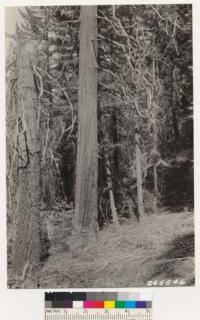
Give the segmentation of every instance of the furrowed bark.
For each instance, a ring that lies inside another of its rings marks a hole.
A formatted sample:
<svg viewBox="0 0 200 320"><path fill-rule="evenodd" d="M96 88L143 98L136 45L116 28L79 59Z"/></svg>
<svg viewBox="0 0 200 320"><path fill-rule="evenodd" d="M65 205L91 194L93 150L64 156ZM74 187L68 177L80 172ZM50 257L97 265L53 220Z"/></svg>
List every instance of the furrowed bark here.
<svg viewBox="0 0 200 320"><path fill-rule="evenodd" d="M41 160L40 137L40 133L37 126L38 122L38 112L39 106L34 77L33 66L36 62L37 55L36 50L33 44L26 44L19 49L18 60L18 70L17 89L18 95L17 99L18 117L18 137L17 152L18 160L19 186L17 196L16 221L15 231L12 251L11 270L15 278L21 278L22 281L25 280L27 273L31 273L32 268L38 264L40 259L39 221L39 213L41 192L40 187L40 170Z"/></svg>
<svg viewBox="0 0 200 320"><path fill-rule="evenodd" d="M98 161L97 127L97 79L96 56L97 47L96 43L97 35L97 29L96 14L97 10L96 6L82 6L81 11L80 42L79 65L79 83L78 87L79 91L78 96L78 141L77 152L76 175L75 206L74 229L78 232L89 234L95 232L97 225L97 183Z"/></svg>

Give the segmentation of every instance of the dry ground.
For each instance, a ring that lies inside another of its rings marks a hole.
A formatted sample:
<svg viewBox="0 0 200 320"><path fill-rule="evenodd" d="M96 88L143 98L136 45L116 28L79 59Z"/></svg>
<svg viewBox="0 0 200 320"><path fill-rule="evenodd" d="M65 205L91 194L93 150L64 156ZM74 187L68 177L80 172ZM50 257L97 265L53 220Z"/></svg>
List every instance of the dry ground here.
<svg viewBox="0 0 200 320"><path fill-rule="evenodd" d="M177 280L186 279L186 285L190 285L194 284L194 264L193 217L193 213L186 210L178 214L164 211L157 215L148 215L136 226L128 224L121 225L118 230L110 226L99 232L98 238L95 242L91 243L87 249L81 251L78 256L74 256L72 252L55 252L51 254L38 275L37 275L40 288L64 288L87 287L127 287L146 286L148 280Z"/></svg>

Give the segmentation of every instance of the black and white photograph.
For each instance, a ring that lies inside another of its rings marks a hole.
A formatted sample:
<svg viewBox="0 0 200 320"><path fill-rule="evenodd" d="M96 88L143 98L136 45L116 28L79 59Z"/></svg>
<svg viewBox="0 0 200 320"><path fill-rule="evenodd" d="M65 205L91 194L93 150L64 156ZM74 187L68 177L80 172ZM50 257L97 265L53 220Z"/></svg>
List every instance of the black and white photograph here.
<svg viewBox="0 0 200 320"><path fill-rule="evenodd" d="M194 240L194 185L193 162L193 59L192 4L139 4L119 5L81 5L5 7L6 56L6 182L7 206L7 288L116 288L139 287L182 287L195 285Z"/></svg>

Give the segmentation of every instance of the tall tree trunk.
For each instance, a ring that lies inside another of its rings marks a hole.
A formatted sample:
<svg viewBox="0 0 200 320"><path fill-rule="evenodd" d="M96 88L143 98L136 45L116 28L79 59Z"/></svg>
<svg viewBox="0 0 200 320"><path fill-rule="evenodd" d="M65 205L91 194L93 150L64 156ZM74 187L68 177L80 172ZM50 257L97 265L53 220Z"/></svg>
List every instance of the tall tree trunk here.
<svg viewBox="0 0 200 320"><path fill-rule="evenodd" d="M119 168L118 151L118 145L117 147L118 142L118 138L117 123L117 119L115 107L113 107L112 110L112 134L113 144L115 145L113 151L113 158L115 170L117 172L114 172L118 175Z"/></svg>
<svg viewBox="0 0 200 320"><path fill-rule="evenodd" d="M74 222L74 229L82 233L91 234L94 232L97 226L97 185L98 163L97 123L97 78L96 57L97 45L96 47L97 31L97 25L96 18L97 10L96 6L82 6L81 9L80 42L79 64L78 109L78 141L77 152L76 175L75 204L76 208Z"/></svg>
<svg viewBox="0 0 200 320"><path fill-rule="evenodd" d="M117 210L116 209L114 197L113 190L111 175L110 164L107 156L105 152L104 154L105 166L107 177L107 184L109 192L110 205L112 214L112 220L114 225L117 226L119 225Z"/></svg>
<svg viewBox="0 0 200 320"><path fill-rule="evenodd" d="M135 143L136 161L136 166L137 184L137 188L138 206L138 211L139 219L141 219L143 217L144 213L143 194L142 183L142 178L141 159L141 153L140 144L141 136L140 138L139 128L137 124L135 126Z"/></svg>
<svg viewBox="0 0 200 320"><path fill-rule="evenodd" d="M117 190L119 186L119 149L117 143L118 145L118 138L117 121L116 109L115 105L112 109L112 116L111 114L112 120L112 138L114 146L113 147L113 154L114 172L114 177L115 175L114 184L114 188L117 192Z"/></svg>
<svg viewBox="0 0 200 320"><path fill-rule="evenodd" d="M6 68L6 75L7 73L6 80L6 156L7 162L6 160L7 188L7 217L11 222L11 226L8 223L8 227L9 227L13 226L14 210L16 206L16 197L15 197L17 189L18 184L18 180L16 152L16 142L17 114L16 110L17 100L16 86L17 72L17 64L16 62L12 64L12 67ZM9 66L10 62L16 55L16 48L11 45L8 52L9 61L8 59L7 65Z"/></svg>
<svg viewBox="0 0 200 320"><path fill-rule="evenodd" d="M117 210L116 209L114 196L113 191L113 185L111 175L110 163L106 152L106 148L103 147L102 153L104 161L105 168L107 179L107 185L109 193L110 205L111 210L112 214L112 220L114 225L117 226L119 225ZM104 143L105 147L108 142L109 142L108 138L106 134L104 118L103 108L101 108L101 124L102 136Z"/></svg>
<svg viewBox="0 0 200 320"><path fill-rule="evenodd" d="M175 150L178 152L180 149L180 135L178 123L177 116L177 112L176 107L177 109L176 102L176 94L175 90L176 80L176 69L173 69L172 67L172 93L171 91L172 99L172 118L173 122L174 136Z"/></svg>
<svg viewBox="0 0 200 320"><path fill-rule="evenodd" d="M17 99L18 117L18 143L17 147L19 180L19 185L17 197L16 222L14 238L14 242L12 250L11 269L14 277L25 281L27 273L31 272L32 268L38 264L40 259L39 221L39 213L41 192L40 187L40 168L41 162L40 135L38 125L38 112L39 108L38 97L36 90L33 70L33 66L36 62L36 48L31 44L27 44L20 48L18 56L18 70L17 89L18 95Z"/></svg>

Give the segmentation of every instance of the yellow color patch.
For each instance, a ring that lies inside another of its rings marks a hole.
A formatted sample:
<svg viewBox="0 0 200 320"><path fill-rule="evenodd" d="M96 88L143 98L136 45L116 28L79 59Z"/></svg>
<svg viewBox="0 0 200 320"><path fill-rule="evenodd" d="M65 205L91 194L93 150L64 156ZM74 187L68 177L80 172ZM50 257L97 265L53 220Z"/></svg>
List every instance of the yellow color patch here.
<svg viewBox="0 0 200 320"><path fill-rule="evenodd" d="M115 301L104 301L104 308L110 308L108 309L115 308Z"/></svg>

